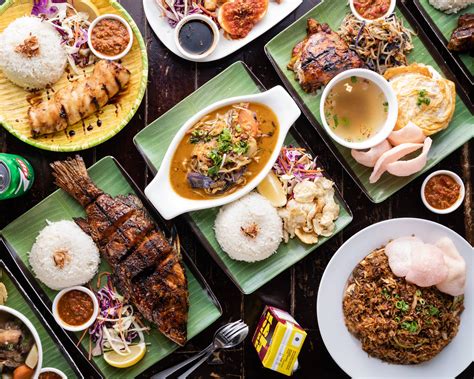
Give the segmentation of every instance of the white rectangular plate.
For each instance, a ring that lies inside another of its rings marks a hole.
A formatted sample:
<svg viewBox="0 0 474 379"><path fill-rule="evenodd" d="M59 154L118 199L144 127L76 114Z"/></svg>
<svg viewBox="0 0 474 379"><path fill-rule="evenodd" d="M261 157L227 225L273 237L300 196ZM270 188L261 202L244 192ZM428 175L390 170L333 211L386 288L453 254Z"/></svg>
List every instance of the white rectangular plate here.
<svg viewBox="0 0 474 379"><path fill-rule="evenodd" d="M246 38L236 40L226 39L221 29L219 43L215 51L206 58L200 60L203 62L209 62L221 59L233 53L246 45L273 27L295 10L302 2L302 0L284 0L279 4L272 0L270 0L267 14L252 30ZM175 54L187 60L177 49L174 38L174 29L168 23L161 10L157 4L156 0L143 0L143 5L148 22L156 35L165 46Z"/></svg>

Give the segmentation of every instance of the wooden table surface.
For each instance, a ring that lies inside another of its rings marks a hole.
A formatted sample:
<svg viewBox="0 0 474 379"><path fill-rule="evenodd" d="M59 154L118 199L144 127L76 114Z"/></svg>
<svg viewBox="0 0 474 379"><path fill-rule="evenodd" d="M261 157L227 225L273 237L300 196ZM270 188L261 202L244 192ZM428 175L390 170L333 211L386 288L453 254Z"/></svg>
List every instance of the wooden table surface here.
<svg viewBox="0 0 474 379"><path fill-rule="evenodd" d="M419 196L420 187L425 175L417 179L386 201L376 205L370 202L347 174L302 115L296 125L314 151L318 153L328 171L341 189L354 215L354 220L345 230L291 268L251 295L243 296L216 264L192 234L189 227L181 220L176 221L185 246L210 285L222 305L223 315L220 320L191 341L186 346L157 364L154 371L159 371L179 362L208 345L216 328L223 323L241 318L249 324L252 334L265 304L273 305L289 311L309 334L299 357L300 369L295 373L294 378L343 378L347 377L331 358L322 341L315 312L318 287L324 270L330 259L343 242L360 230L374 223L388 219L402 217L417 217L432 220L450 228L466 238L473 245L474 239L472 199L473 156L472 141L454 152L440 163L435 169L449 169L459 174L467 185L464 205L452 214L441 216L433 214L424 207ZM281 83L263 51L264 45L274 36L318 3L318 0L305 0L297 10L274 28L238 52L215 63L192 63L176 57L161 44L147 23L142 4L140 0L121 0L120 2L131 14L144 36L148 49L150 67L148 89L139 110L128 126L112 139L95 148L81 152L88 166L107 154L116 157L140 187L144 188L152 178L143 160L131 141L134 135L185 97L234 62L240 60L245 62L267 88ZM67 158L68 154L54 153L35 149L21 142L0 127L0 151L22 155L32 163L36 173L36 181L31 191L22 198L0 202L0 229L36 204L55 189L48 164L54 160ZM280 376L262 367L248 338L243 346L216 354L195 373L196 377L256 378ZM460 378L474 378L474 368L472 364Z"/></svg>

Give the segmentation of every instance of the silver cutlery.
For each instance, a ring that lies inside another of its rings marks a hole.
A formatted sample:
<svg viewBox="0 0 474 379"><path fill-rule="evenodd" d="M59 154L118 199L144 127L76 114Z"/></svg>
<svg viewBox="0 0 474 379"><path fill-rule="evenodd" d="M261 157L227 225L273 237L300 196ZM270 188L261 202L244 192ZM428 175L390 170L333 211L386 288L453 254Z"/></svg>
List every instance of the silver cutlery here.
<svg viewBox="0 0 474 379"><path fill-rule="evenodd" d="M248 334L249 330L248 326L241 320L224 325L215 332L213 341L211 344L199 353L192 357L151 377L151 379L164 379L193 362L198 361L177 378L182 379L186 378L203 363L217 350L231 348L237 346L245 339Z"/></svg>

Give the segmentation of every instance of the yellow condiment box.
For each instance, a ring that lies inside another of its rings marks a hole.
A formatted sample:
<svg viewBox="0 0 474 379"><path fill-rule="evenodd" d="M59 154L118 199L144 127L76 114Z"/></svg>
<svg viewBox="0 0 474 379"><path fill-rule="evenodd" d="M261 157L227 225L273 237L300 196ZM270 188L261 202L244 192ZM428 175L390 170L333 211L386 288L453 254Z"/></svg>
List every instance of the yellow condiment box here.
<svg viewBox="0 0 474 379"><path fill-rule="evenodd" d="M266 306L258 324L257 328L253 337L252 342L264 367L268 368L283 374L290 376L298 366L297 358L307 334L289 313L274 307Z"/></svg>

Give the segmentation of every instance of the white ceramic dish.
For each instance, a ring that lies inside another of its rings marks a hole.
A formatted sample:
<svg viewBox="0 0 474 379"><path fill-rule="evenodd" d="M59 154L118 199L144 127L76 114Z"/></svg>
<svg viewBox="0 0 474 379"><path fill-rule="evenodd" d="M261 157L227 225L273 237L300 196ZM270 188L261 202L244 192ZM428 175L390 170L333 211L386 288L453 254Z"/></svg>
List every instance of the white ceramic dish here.
<svg viewBox="0 0 474 379"><path fill-rule="evenodd" d="M99 312L99 306L97 298L93 292L87 288L82 286L75 286L73 287L66 288L57 293L53 301L52 312L55 320L62 328L66 330L75 332L82 331L88 328L93 324L97 317ZM73 290L77 290L85 293L92 299L94 310L91 319L87 322L81 325L76 326L70 325L64 322L60 317L58 313L58 303L61 297L66 293Z"/></svg>
<svg viewBox="0 0 474 379"><path fill-rule="evenodd" d="M452 212L459 208L464 200L465 196L465 188L464 184L462 180L458 175L451 171L445 170L438 170L427 176L422 184L420 193L422 200L424 204L428 209L434 213L441 214L447 214ZM437 175L443 175L441 174L447 175L454 179L460 186L460 194L458 199L451 207L444 209L438 209L431 206L426 199L425 194L425 188L429 180L433 177Z"/></svg>
<svg viewBox="0 0 474 379"><path fill-rule="evenodd" d="M361 150L370 148L379 144L388 137L395 127L398 115L398 103L396 95L391 86L385 78L379 74L367 69L351 69L343 72L334 77L326 86L323 91L320 104L320 114L324 128L331 138L339 144L351 149ZM385 96L388 103L388 112L386 121L379 131L367 140L359 142L349 142L335 134L327 122L325 115L324 107L327 96L337 83L352 76L365 78L371 81L381 89Z"/></svg>
<svg viewBox="0 0 474 379"><path fill-rule="evenodd" d="M446 227L428 220L412 218L400 218L385 221L369 226L353 236L340 247L329 263L322 277L317 300L317 315L322 338L329 352L338 365L350 376L354 378L453 378L460 374L473 360L474 306L474 256L472 246L459 235ZM465 293L465 309L461 316L461 321L458 334L438 355L428 362L416 365L399 365L389 364L370 356L362 350L360 341L351 334L345 326L342 305L342 300L348 277L359 262L373 250L384 245L391 239L408 235L414 235L421 238L424 242L433 243L443 237L449 237L465 260L467 267L467 279Z"/></svg>
<svg viewBox="0 0 474 379"><path fill-rule="evenodd" d="M224 205L238 199L251 191L260 183L270 170L278 156L287 134L294 123L302 113L290 95L280 85L269 90L259 94L229 98L213 104L202 110L186 122L176 134L170 145L156 176L144 191L146 195L161 215L168 220L187 212L211 208ZM171 161L177 147L191 127L204 116L222 107L241 102L259 103L271 108L279 120L279 133L275 148L268 162L259 174L245 186L229 195L210 200L194 200L183 198L174 191L169 178Z"/></svg>
<svg viewBox="0 0 474 379"><path fill-rule="evenodd" d="M295 10L302 2L302 0L285 0L280 4L270 0L267 14L252 30L247 37L237 40L232 40L224 38L222 29L220 32L220 41L215 51L210 55L200 61L205 62L209 62L221 59L233 53L249 43L273 27ZM162 16L162 12L155 0L143 0L143 4L146 16L149 23L154 32L164 45L175 54L185 59L189 59L180 53L175 42L174 30L168 23L166 19Z"/></svg>
<svg viewBox="0 0 474 379"><path fill-rule="evenodd" d="M46 367L42 369L41 368L40 374L50 372L54 373L60 376L61 378L62 379L68 379L66 375L61 371L58 369L50 367Z"/></svg>
<svg viewBox="0 0 474 379"><path fill-rule="evenodd" d="M349 0L349 3L351 11L354 16L360 20L364 21L367 23L371 23L377 20L385 18L389 16L394 12L396 5L396 0L390 0L390 4L387 12L382 16L376 19L371 20L363 17L359 14L355 8L354 3L355 0Z"/></svg>
<svg viewBox="0 0 474 379"><path fill-rule="evenodd" d="M38 362L33 375L33 378L37 379L41 371L43 359L43 351L40 337L36 329L26 316L14 309L6 306L0 305L0 312L5 312L10 314L17 318L24 323L31 333L35 341L38 351Z"/></svg>
<svg viewBox="0 0 474 379"><path fill-rule="evenodd" d="M120 16L113 14L104 14L94 19L90 25L88 31L88 45L94 55L101 59L108 60L117 60L122 58L128 54L133 44L133 40L134 36L131 28L129 24L125 19ZM124 51L117 55L113 56L109 56L102 54L95 49L91 41L92 31L95 26L103 19L111 19L120 21L126 28L130 37L130 41Z"/></svg>
<svg viewBox="0 0 474 379"><path fill-rule="evenodd" d="M209 17L199 14L194 14L186 17L181 20L176 26L174 35L175 41L177 48L182 55L188 59L194 61L201 61L205 60L208 56L212 54L217 47L220 39L220 35L219 30L216 23ZM179 34L182 27L191 20L200 20L208 24L211 28L213 32L214 36L214 40L212 45L207 51L202 54L193 54L187 51L182 46L179 41Z"/></svg>

